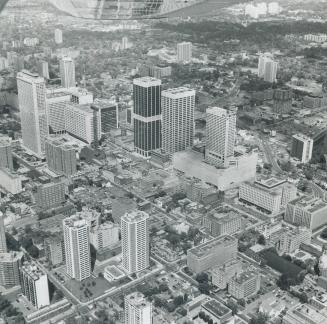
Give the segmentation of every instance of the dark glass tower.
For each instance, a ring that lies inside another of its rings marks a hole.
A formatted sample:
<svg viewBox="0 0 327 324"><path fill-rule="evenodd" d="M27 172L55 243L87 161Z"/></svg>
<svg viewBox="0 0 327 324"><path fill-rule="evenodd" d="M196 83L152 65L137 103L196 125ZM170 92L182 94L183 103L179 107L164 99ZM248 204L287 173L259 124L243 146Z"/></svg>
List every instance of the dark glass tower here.
<svg viewBox="0 0 327 324"><path fill-rule="evenodd" d="M133 84L134 104L134 109L133 113L134 121L134 146L137 153L145 157L149 157L151 155L151 151L161 148L161 81L157 79L149 77L143 77L134 80Z"/></svg>

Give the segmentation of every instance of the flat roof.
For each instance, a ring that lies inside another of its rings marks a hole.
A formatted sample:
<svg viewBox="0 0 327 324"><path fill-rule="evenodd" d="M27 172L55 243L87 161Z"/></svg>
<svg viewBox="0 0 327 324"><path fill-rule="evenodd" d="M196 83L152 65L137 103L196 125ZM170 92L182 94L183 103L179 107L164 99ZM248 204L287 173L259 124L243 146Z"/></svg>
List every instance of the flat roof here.
<svg viewBox="0 0 327 324"><path fill-rule="evenodd" d="M270 189L280 185L286 182L286 179L282 179L274 177L269 177L271 178L264 178L258 179L254 182L257 184L259 184L259 185Z"/></svg>
<svg viewBox="0 0 327 324"><path fill-rule="evenodd" d="M212 313L215 317L220 318L228 314L229 312L231 315L231 310L227 307L221 303L216 300L213 299L203 304L202 307L206 309L208 312Z"/></svg>
<svg viewBox="0 0 327 324"><path fill-rule="evenodd" d="M236 241L238 240L231 236L227 235L220 237L208 241L200 245L188 250L188 253L191 253L198 257L202 257L203 256L213 248L219 246L225 246L238 242Z"/></svg>
<svg viewBox="0 0 327 324"><path fill-rule="evenodd" d="M195 96L195 90L185 87L177 87L179 88L174 88L166 90L162 92L162 97L179 98L186 96Z"/></svg>
<svg viewBox="0 0 327 324"><path fill-rule="evenodd" d="M240 274L236 276L235 276L233 280L239 284L244 284L242 283L246 282L251 279L258 276L258 273L253 271L245 271Z"/></svg>
<svg viewBox="0 0 327 324"><path fill-rule="evenodd" d="M149 217L149 216L146 212L138 210L134 210L136 211L128 212L120 218L123 220L128 223L132 223L137 222L148 219Z"/></svg>
<svg viewBox="0 0 327 324"><path fill-rule="evenodd" d="M133 84L145 87L156 86L161 85L161 80L159 79L147 76L145 77L137 78L133 80Z"/></svg>
<svg viewBox="0 0 327 324"><path fill-rule="evenodd" d="M327 203L326 203L319 198L316 198L312 196L302 196L290 202L292 205L303 209L309 212L315 212L321 209L323 209L327 208Z"/></svg>

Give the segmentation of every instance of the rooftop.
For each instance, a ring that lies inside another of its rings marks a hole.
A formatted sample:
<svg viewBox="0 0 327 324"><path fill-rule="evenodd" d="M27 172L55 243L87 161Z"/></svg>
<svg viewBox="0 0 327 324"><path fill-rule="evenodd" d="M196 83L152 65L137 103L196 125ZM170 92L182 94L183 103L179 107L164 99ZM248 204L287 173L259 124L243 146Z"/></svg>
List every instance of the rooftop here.
<svg viewBox="0 0 327 324"><path fill-rule="evenodd" d="M270 178L266 178L258 179L254 182L257 184L268 189L271 189L276 187L280 185L285 183L286 181L285 179L275 178L276 177L272 177Z"/></svg>
<svg viewBox="0 0 327 324"><path fill-rule="evenodd" d="M222 304L216 300L210 300L201 306L209 312L212 313L215 317L220 318L227 315L227 314L232 313L230 309Z"/></svg>
<svg viewBox="0 0 327 324"><path fill-rule="evenodd" d="M200 245L188 250L188 254L189 253L195 254L194 255L199 258L202 257L208 253L213 249L220 246L225 247L238 243L236 239L228 235L220 237L219 237L206 242Z"/></svg>
<svg viewBox="0 0 327 324"><path fill-rule="evenodd" d="M238 109L233 107L232 109L228 110L224 108L216 107L209 107L211 108L207 108L206 113L207 114L213 115L220 116L230 117L236 115Z"/></svg>
<svg viewBox="0 0 327 324"><path fill-rule="evenodd" d="M138 292L133 292L135 293L130 294L125 297L125 299L128 303L139 307L143 306L144 307L151 304L147 301L142 293ZM125 304L126 306L126 303Z"/></svg>
<svg viewBox="0 0 327 324"><path fill-rule="evenodd" d="M133 80L133 84L145 87L156 86L161 85L161 80L151 77L146 76L146 77L137 78Z"/></svg>
<svg viewBox="0 0 327 324"><path fill-rule="evenodd" d="M130 212L129 212L122 216L121 220L123 220L128 223L134 223L145 220L149 218L149 216L146 212L138 210Z"/></svg>
<svg viewBox="0 0 327 324"><path fill-rule="evenodd" d="M23 256L23 252L9 252L7 253L0 253L0 262L4 263L5 262L15 262L22 258Z"/></svg>
<svg viewBox="0 0 327 324"><path fill-rule="evenodd" d="M234 281L239 284L244 284L242 283L246 282L251 279L258 276L258 273L253 271L245 271L247 272L242 272L242 273L234 277Z"/></svg>
<svg viewBox="0 0 327 324"><path fill-rule="evenodd" d="M47 275L37 266L37 264L33 262L29 262L25 261L21 267L20 270L34 280L38 280L41 276Z"/></svg>
<svg viewBox="0 0 327 324"><path fill-rule="evenodd" d="M291 204L299 208L301 208L307 211L312 213L317 211L323 209L327 208L327 203L326 203L319 198L316 198L312 196L302 196L290 202L290 204Z"/></svg>
<svg viewBox="0 0 327 324"><path fill-rule="evenodd" d="M162 92L162 97L178 98L188 96L195 96L195 90L185 87L177 87L179 88L174 88L166 90Z"/></svg>

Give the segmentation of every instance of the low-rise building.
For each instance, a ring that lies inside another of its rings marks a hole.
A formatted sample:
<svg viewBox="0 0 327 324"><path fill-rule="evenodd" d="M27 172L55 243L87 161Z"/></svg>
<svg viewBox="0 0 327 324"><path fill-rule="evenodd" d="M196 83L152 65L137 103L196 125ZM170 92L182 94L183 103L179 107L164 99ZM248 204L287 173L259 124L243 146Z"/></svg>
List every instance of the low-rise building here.
<svg viewBox="0 0 327 324"><path fill-rule="evenodd" d="M242 299L247 298L257 293L260 289L260 273L253 271L247 271L233 277L229 283L228 287L228 291L234 298L238 299Z"/></svg>
<svg viewBox="0 0 327 324"><path fill-rule="evenodd" d="M209 321L211 318L213 322L218 324L233 323L233 317L231 309L230 309L221 303L214 299L213 299L209 301L208 301L203 304L202 303L201 309L208 317L209 315Z"/></svg>
<svg viewBox="0 0 327 324"><path fill-rule="evenodd" d="M235 259L237 255L237 239L227 235L206 242L187 251L187 265L193 272L197 273L222 265L226 262L232 259Z"/></svg>
<svg viewBox="0 0 327 324"><path fill-rule="evenodd" d="M21 178L18 174L14 173L8 169L6 168L0 168L0 178L1 180L0 184L0 188L4 189L5 191L10 193L12 194L16 194L20 193L23 189L22 188L22 182Z"/></svg>
<svg viewBox="0 0 327 324"><path fill-rule="evenodd" d="M318 311L314 308L311 306L307 304L300 304L298 306L287 311L286 315L283 318L283 324L323 324L327 323L327 316Z"/></svg>
<svg viewBox="0 0 327 324"><path fill-rule="evenodd" d="M61 181L59 182L52 182L44 184L39 184L36 186L36 190L34 194L34 198L36 202L37 206L43 209L47 209L59 206L61 204L66 201L65 194L65 183Z"/></svg>
<svg viewBox="0 0 327 324"><path fill-rule="evenodd" d="M242 229L242 219L241 215L232 210L224 210L224 208L220 208L217 212L208 214L205 218L205 225L209 230L212 236L217 237L223 235L227 235L225 234L231 235L237 232Z"/></svg>
<svg viewBox="0 0 327 324"><path fill-rule="evenodd" d="M257 180L253 183L244 183L240 185L239 192L239 198L240 200L255 206L269 214L275 215L279 212L281 208L286 206L289 201L295 199L297 191L296 187L285 180L274 178L265 179Z"/></svg>
<svg viewBox="0 0 327 324"><path fill-rule="evenodd" d="M65 259L64 240L63 236L60 234L57 235L49 238L48 237L45 241L45 254L49 263L53 266L57 266L64 263Z"/></svg>
<svg viewBox="0 0 327 324"><path fill-rule="evenodd" d="M303 226L308 228L314 230L318 228L327 223L326 217L327 209L327 203L318 198L311 196L303 196L288 203L285 214L284 219L287 222L299 226Z"/></svg>

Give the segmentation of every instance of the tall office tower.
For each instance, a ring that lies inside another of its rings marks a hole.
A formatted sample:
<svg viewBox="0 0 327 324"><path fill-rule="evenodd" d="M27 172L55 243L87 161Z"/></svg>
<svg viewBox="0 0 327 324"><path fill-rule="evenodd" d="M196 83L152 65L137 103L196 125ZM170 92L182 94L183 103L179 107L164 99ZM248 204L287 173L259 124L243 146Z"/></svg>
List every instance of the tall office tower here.
<svg viewBox="0 0 327 324"><path fill-rule="evenodd" d="M40 60L42 61L39 61L37 65L38 73L40 76L45 78L46 79L50 79L49 74L49 65L47 61L46 61Z"/></svg>
<svg viewBox="0 0 327 324"><path fill-rule="evenodd" d="M44 209L48 209L60 206L60 205L66 201L65 194L65 183L62 181L58 182L52 182L44 184L38 184L36 188L36 192L33 195L36 202L36 205L40 208Z"/></svg>
<svg viewBox="0 0 327 324"><path fill-rule="evenodd" d="M62 30L58 29L55 29L54 33L55 41L56 44L62 44L63 42L63 35Z"/></svg>
<svg viewBox="0 0 327 324"><path fill-rule="evenodd" d="M11 144L11 140L9 137L1 136L0 139L0 168L6 168L11 170L12 172L13 170L13 161Z"/></svg>
<svg viewBox="0 0 327 324"><path fill-rule="evenodd" d="M206 142L205 159L208 163L218 166L216 167L226 167L229 165L229 161L234 155L234 148L236 136L236 119L237 109L235 108L228 110L221 108L217 107L207 108Z"/></svg>
<svg viewBox="0 0 327 324"><path fill-rule="evenodd" d="M85 89L81 88L72 88L67 90L67 92L71 94L71 102L73 103L82 105L87 104L92 104L93 102L93 94Z"/></svg>
<svg viewBox="0 0 327 324"><path fill-rule="evenodd" d="M109 130L117 129L118 127L118 107L117 103L111 101L105 100L97 100L92 104L92 108L97 109L98 109L99 113L99 116L101 120L101 129L102 133L107 133L111 131Z"/></svg>
<svg viewBox="0 0 327 324"><path fill-rule="evenodd" d="M76 86L75 73L75 64L73 59L69 57L63 57L60 61L60 71L61 83L62 87L67 88L75 88Z"/></svg>
<svg viewBox="0 0 327 324"><path fill-rule="evenodd" d="M22 260L23 256L23 252L18 252L14 251L16 252L0 253L0 286L2 286L7 289L15 286L19 286L20 284L20 277L19 270Z"/></svg>
<svg viewBox="0 0 327 324"><path fill-rule="evenodd" d="M134 144L136 152L144 157L148 157L151 155L151 151L161 148L161 81L157 79L149 77L144 77L140 78L134 79L133 84L134 106L133 116L134 118Z"/></svg>
<svg viewBox="0 0 327 324"><path fill-rule="evenodd" d="M292 100L293 94L292 89L284 88L286 89L276 89L274 92L274 101L273 112L279 114L289 114L292 108Z"/></svg>
<svg viewBox="0 0 327 324"><path fill-rule="evenodd" d="M192 57L192 43L190 42L183 42L177 44L177 61L179 62L186 63L191 61Z"/></svg>
<svg viewBox="0 0 327 324"><path fill-rule="evenodd" d="M50 305L49 288L48 283L48 279L47 274L42 271L38 266L38 265L33 262L24 262L20 269L21 281L21 286L23 295L38 309Z"/></svg>
<svg viewBox="0 0 327 324"><path fill-rule="evenodd" d="M77 171L77 165L76 152L74 148L65 142L63 138L51 137L47 137L45 144L45 149L46 159L49 169L57 173L62 175L69 176L74 175Z"/></svg>
<svg viewBox="0 0 327 324"><path fill-rule="evenodd" d="M129 273L133 273L141 271L149 267L149 226L148 221L149 217L148 214L142 211L134 211L126 214L121 218L121 228L122 250L122 264L125 270Z"/></svg>
<svg viewBox="0 0 327 324"><path fill-rule="evenodd" d="M65 130L65 108L67 104L71 102L71 94L64 91L67 89L60 88L55 90L48 90L47 93L46 104L47 102L47 111L48 121L50 129L53 133L64 132Z"/></svg>
<svg viewBox="0 0 327 324"><path fill-rule="evenodd" d="M152 303L146 300L143 294L138 292L135 292L126 296L125 297L125 301L124 305L125 311L125 324L153 324L152 313Z"/></svg>
<svg viewBox="0 0 327 324"><path fill-rule="evenodd" d="M41 156L44 151L44 141L49 132L48 127L48 122L46 110L46 96L45 79L25 70L18 73L17 78L18 96L20 112L23 143L25 147L35 153L36 155Z"/></svg>
<svg viewBox="0 0 327 324"><path fill-rule="evenodd" d="M0 253L4 253L7 252L6 236L5 233L4 217L2 212L0 210Z"/></svg>
<svg viewBox="0 0 327 324"><path fill-rule="evenodd" d="M276 79L278 67L278 63L277 61L269 60L270 61L266 62L265 66L264 81L272 83L276 82Z"/></svg>
<svg viewBox="0 0 327 324"><path fill-rule="evenodd" d="M172 154L176 152L182 151L187 148L192 147L193 143L194 129L194 119L195 97L195 90L183 87L171 89L162 92L162 149L166 152Z"/></svg>
<svg viewBox="0 0 327 324"><path fill-rule="evenodd" d="M296 158L302 163L307 163L311 160L312 156L313 144L313 139L303 134L295 134L297 135L293 135L292 139L291 156Z"/></svg>
<svg viewBox="0 0 327 324"><path fill-rule="evenodd" d="M65 249L66 267L66 271L67 275L79 281L89 278L91 274L91 265L90 246L89 233L90 229L88 224L86 220L82 218L78 215L74 215L63 220L64 242Z"/></svg>

